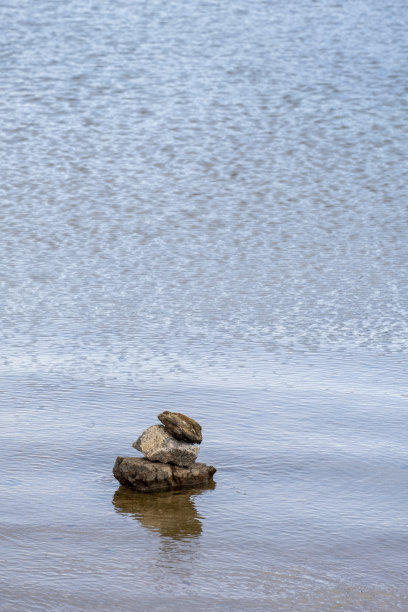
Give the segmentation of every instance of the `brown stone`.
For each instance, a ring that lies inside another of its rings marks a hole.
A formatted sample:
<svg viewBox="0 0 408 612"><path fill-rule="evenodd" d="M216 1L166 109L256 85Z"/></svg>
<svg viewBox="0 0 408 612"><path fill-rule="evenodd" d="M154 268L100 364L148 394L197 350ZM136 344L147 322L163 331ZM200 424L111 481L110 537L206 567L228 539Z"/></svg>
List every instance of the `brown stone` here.
<svg viewBox="0 0 408 612"><path fill-rule="evenodd" d="M202 432L200 424L193 419L183 414L167 411L162 412L157 418L162 422L168 432L175 438L182 441L196 443L200 444L202 441Z"/></svg>
<svg viewBox="0 0 408 612"><path fill-rule="evenodd" d="M213 466L209 466L202 463L194 463L191 467L186 468L170 464L152 462L145 458L127 457L118 456L113 469L113 475L122 485L140 492L154 492L187 488L192 488L204 485L211 479L216 470Z"/></svg>

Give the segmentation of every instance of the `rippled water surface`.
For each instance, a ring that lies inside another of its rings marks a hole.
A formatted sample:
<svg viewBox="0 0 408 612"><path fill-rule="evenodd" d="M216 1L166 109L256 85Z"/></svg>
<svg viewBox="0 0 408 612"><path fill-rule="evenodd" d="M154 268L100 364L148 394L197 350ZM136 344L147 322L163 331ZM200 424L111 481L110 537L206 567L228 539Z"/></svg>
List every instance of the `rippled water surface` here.
<svg viewBox="0 0 408 612"><path fill-rule="evenodd" d="M7 611L68 611L129 612L143 607L165 612L193 606L196 610L387 611L408 610L408 451L407 446L408 290L407 105L408 97L408 11L403 0L293 0L170 1L11 0L0 7L0 320L1 530L0 609ZM119 487L110 472L117 454L137 455L130 443L166 409L185 412L202 423L204 439L199 459L216 466L215 487L143 497Z"/></svg>

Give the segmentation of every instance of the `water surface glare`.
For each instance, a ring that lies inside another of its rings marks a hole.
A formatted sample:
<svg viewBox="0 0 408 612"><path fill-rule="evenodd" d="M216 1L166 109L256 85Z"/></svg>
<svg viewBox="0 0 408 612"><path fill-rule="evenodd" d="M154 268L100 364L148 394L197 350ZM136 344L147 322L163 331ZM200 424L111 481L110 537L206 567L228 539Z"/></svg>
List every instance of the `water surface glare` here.
<svg viewBox="0 0 408 612"><path fill-rule="evenodd" d="M159 612L194 606L196 610L385 611L408 610L408 520L407 379L408 357L408 235L407 176L408 12L403 0L266 0L217 2L210 0L35 1L11 0L0 7L0 411L2 473L0 610L131 612L142 605ZM110 472L117 454L136 455L131 444L163 409L185 412L203 424L204 441L198 459L217 466L214 487L144 497L120 488Z"/></svg>

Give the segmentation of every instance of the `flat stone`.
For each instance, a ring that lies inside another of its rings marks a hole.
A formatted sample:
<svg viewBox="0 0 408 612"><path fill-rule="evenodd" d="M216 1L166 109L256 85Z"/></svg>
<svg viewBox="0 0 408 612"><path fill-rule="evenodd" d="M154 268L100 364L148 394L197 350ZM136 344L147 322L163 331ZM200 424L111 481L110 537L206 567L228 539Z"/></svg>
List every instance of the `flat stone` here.
<svg viewBox="0 0 408 612"><path fill-rule="evenodd" d="M152 462L145 458L127 457L118 456L113 469L113 474L118 481L124 486L140 492L155 492L197 487L206 484L217 470L212 466L201 463L196 463L187 469L179 466L168 464Z"/></svg>
<svg viewBox="0 0 408 612"><path fill-rule="evenodd" d="M173 463L182 467L188 467L192 465L197 458L199 451L199 447L191 443L188 443L177 440L167 431L163 425L154 425L150 427L133 443L133 447L143 453L148 460L164 463Z"/></svg>
<svg viewBox="0 0 408 612"><path fill-rule="evenodd" d="M157 418L162 422L168 432L177 439L182 441L196 443L200 444L202 441L202 430L200 424L193 419L183 414L167 411L162 412Z"/></svg>

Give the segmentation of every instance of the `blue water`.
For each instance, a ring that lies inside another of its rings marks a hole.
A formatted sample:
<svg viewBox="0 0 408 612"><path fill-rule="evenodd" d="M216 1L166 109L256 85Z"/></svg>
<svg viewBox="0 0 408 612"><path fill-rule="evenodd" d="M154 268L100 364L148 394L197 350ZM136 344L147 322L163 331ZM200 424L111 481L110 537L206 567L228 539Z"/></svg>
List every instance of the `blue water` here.
<svg viewBox="0 0 408 612"><path fill-rule="evenodd" d="M408 223L407 188L408 13L402 0L212 2L193 0L31 2L11 0L0 7L0 321L1 531L5 553L0 575L0 610L132 611L142 606L165 612L193 605L198 610L407 610L408 521L407 516ZM150 501L127 498L110 473L117 454L136 454L130 444L166 409L185 412L202 423L204 439L199 459L217 466L216 488Z"/></svg>

